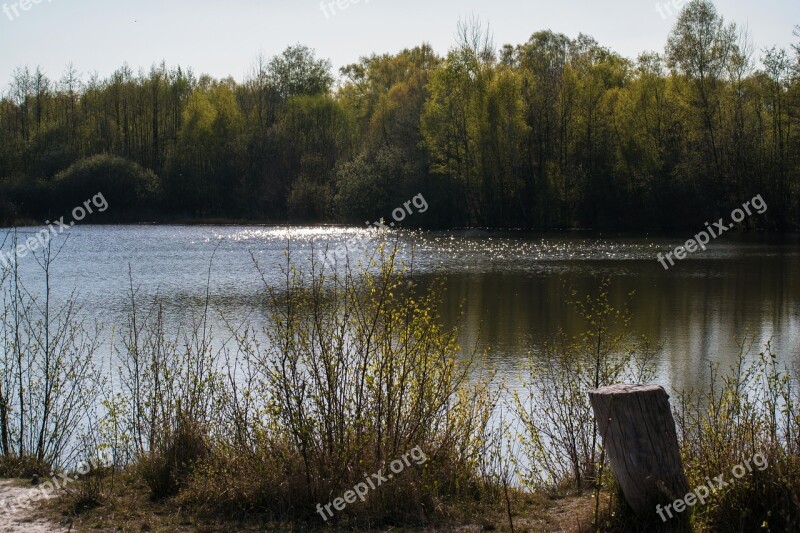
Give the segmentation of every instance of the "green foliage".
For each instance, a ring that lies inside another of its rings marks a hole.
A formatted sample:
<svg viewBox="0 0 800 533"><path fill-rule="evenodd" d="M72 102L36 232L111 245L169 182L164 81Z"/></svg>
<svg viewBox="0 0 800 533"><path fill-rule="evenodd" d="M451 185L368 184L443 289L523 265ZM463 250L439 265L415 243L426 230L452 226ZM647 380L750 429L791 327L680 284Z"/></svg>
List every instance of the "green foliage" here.
<svg viewBox="0 0 800 533"><path fill-rule="evenodd" d="M313 50L303 45L295 45L287 48L280 56L276 56L269 64L268 70L269 80L282 98L286 99L300 95L314 95L327 94L330 90L334 80L330 72L331 64L329 60L316 59Z"/></svg>
<svg viewBox="0 0 800 533"><path fill-rule="evenodd" d="M424 465L412 465L389 484L376 489L367 501L349 507L344 514L354 519L367 516L371 522L428 520L436 517L436 508L449 498L477 494L481 483L475 471L480 458L479 431L487 426L492 408L483 384L468 382L470 361L458 360L457 332L442 328L437 311L437 292L418 298L407 293L406 268L396 262L394 250L380 250L375 257L376 273L330 273L297 270L287 255L284 287L268 287L273 315L266 330L269 340L266 350L245 351L249 365L258 369L251 392L262 399L266 417L254 427L252 447L269 450L277 445L289 462L282 470L296 473L301 483L273 489L273 499L292 501L299 514L312 512L317 502L328 502L363 479L419 445L428 458Z"/></svg>
<svg viewBox="0 0 800 533"><path fill-rule="evenodd" d="M213 83L192 93L183 112L182 125L179 132L174 156L170 161L168 169L167 193L172 202L172 207L184 211L194 211L203 214L214 214L220 209L230 210L235 204L235 198L245 193L239 182L239 162L236 140L242 129L243 119L232 87L226 83Z"/></svg>
<svg viewBox="0 0 800 533"><path fill-rule="evenodd" d="M20 176L14 176L0 181L0 204L4 221L11 225L21 217L42 213L46 213L50 209L54 208L51 203L52 191L52 183L40 179L34 180ZM80 203L89 198L85 197Z"/></svg>
<svg viewBox="0 0 800 533"><path fill-rule="evenodd" d="M467 200L465 225L487 224L482 210L486 203L484 181L484 164L482 160L484 153L480 148L482 140L483 125L486 121L486 88L493 74L489 61L476 50L465 45L451 51L443 65L432 74L428 87L431 96L426 102L421 121L423 137L430 154L432 172L446 177L458 198Z"/></svg>
<svg viewBox="0 0 800 533"><path fill-rule="evenodd" d="M159 178L151 171L123 158L105 155L98 155L77 162L56 176L53 185L53 191L58 203L52 207L60 207L63 212L67 212L101 192L110 206L122 211L153 207L161 194Z"/></svg>
<svg viewBox="0 0 800 533"><path fill-rule="evenodd" d="M301 177L293 184L289 194L287 205L289 218L294 222L312 222L325 219L331 209L332 197L332 191L330 185L317 183L306 177Z"/></svg>
<svg viewBox="0 0 800 533"><path fill-rule="evenodd" d="M70 67L60 80L51 80L40 69L17 68L0 107L0 196L7 217L46 216L59 200L40 191L42 185L75 162L102 154L129 159L163 178L160 207L171 215L310 222L379 218L383 206L422 192L433 208L416 222L428 226L478 226L530 228L694 229L760 193L771 208L766 214L749 218L744 229L788 229L800 226L800 140L792 133L800 102L800 45L787 50L766 49L757 63L734 25L725 21L709 0L692 0L679 15L662 54L647 53L634 60L625 59L582 33L573 38L550 31L537 31L524 44L503 46L499 54L478 20L459 24L455 46L442 58L427 43L395 54L371 55L341 69L342 81L334 84L330 63L299 43L270 59L259 57L246 81L216 80L162 64L138 75L125 65L104 80L93 78L82 82ZM374 189L388 179L392 182L387 195ZM365 216L367 196L376 204Z"/></svg>
<svg viewBox="0 0 800 533"><path fill-rule="evenodd" d="M389 213L393 207L390 200L399 180L403 179L407 169L400 153L389 147L381 149L372 159L366 154L362 154L340 166L337 172L337 194L335 198L335 204L339 217L343 220L353 223L373 222L379 217L375 214Z"/></svg>
<svg viewBox="0 0 800 533"><path fill-rule="evenodd" d="M697 529L710 530L748 530L791 531L800 528L800 419L797 375L780 365L769 344L754 358L752 353L753 337L747 335L742 340L735 366L723 376L716 365L711 367L707 392L683 391L675 408L682 441L682 453L690 488L704 484L723 473L726 481L731 480L733 468L750 460L752 466L743 477L714 492L706 503L695 508L693 520ZM752 457L761 453L767 463L764 468L752 464Z"/></svg>
<svg viewBox="0 0 800 533"><path fill-rule="evenodd" d="M277 125L277 143L282 147L281 164L286 173L291 176L287 203L289 218L293 220L306 221L325 220L329 215L333 198L335 165L341 154L350 152L353 123L340 104L328 96L296 96L287 101L285 112Z"/></svg>

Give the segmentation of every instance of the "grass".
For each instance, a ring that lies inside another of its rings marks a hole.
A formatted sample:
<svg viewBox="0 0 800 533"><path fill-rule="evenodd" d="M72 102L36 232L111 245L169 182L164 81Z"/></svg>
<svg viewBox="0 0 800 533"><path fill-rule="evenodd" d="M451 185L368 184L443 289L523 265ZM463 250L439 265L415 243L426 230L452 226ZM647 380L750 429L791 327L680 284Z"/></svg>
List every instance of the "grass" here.
<svg viewBox="0 0 800 533"><path fill-rule="evenodd" d="M52 471L52 466L46 462L38 460L35 456L27 455L21 457L13 455L0 456L0 478L13 479L31 479L35 476L42 478L51 475Z"/></svg>
<svg viewBox="0 0 800 533"><path fill-rule="evenodd" d="M47 503L47 511L52 521L66 523L76 532L109 530L137 532L142 531L163 532L186 531L198 532L261 531L327 531L334 532L357 531L400 531L445 532L510 531L503 503L465 503L452 505L447 516L423 526L371 526L355 527L345 524L323 526L317 521L273 521L265 514L249 514L234 518L227 516L221 518L194 507L182 505L179 499L171 498L154 501L148 496L148 488L137 474L131 472L121 476L114 489L107 492L102 506L76 512L69 497ZM514 510L515 532L584 531L592 522L594 500L591 495L571 496L553 499L543 494L533 495L515 490L511 496Z"/></svg>

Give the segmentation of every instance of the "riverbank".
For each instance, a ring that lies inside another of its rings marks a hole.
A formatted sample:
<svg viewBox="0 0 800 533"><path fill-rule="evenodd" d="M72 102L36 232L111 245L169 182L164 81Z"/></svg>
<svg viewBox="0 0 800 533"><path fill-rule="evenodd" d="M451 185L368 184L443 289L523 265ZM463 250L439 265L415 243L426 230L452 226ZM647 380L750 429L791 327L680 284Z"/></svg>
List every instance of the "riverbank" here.
<svg viewBox="0 0 800 533"><path fill-rule="evenodd" d="M530 494L514 491L511 496L513 503L513 515L510 523L504 503L497 505L476 503L455 509L451 515L437 523L421 526L391 527L393 526L355 528L344 523L322 525L317 522L272 522L268 515L256 513L236 519L221 519L186 508L175 501L152 502L144 488L136 484L134 476L120 475L114 490L101 505L77 510L74 501L67 495L44 504L34 512L48 520L51 525L62 523L72 532L123 531L227 533L231 531L243 532L284 531L327 531L333 533L362 531L366 532L413 531L423 533L477 533L483 531L511 531L511 522L516 532L547 532L584 533L592 530L595 497L591 493L554 498L541 494ZM603 493L602 498L607 501L608 496ZM18 529L19 533L30 530Z"/></svg>
<svg viewBox="0 0 800 533"><path fill-rule="evenodd" d="M631 293L617 295L610 280L589 279L582 290L563 289L559 303L574 310L574 332L559 328L534 353L516 350L514 388L499 380L483 351L461 349L459 328L443 321L444 280L430 279L420 288L415 256L402 262L398 243L377 242L374 263L362 269L325 270L284 248L280 230L272 257L250 252L251 266L260 278L259 319L216 332L207 320L214 312L209 282L220 243L201 232L191 232L190 246L165 246L160 253L148 248L142 259L208 250L212 259L199 274L205 285L203 303L182 326L166 319L169 296L145 297L128 278L127 318L112 323L115 335L110 358L96 358L99 334L82 321L71 298L58 314L40 306L34 294L22 288L19 268L7 271L5 333L2 404L12 406L0 415L2 460L30 466L21 476L76 476L73 463L109 456L109 466L81 471L81 483L70 483L58 512L99 527L128 520L168 517L170 527L249 522L355 529L473 526L489 516L491 528L543 516L550 505L576 494L615 493L586 394L604 384L654 382L655 346L632 328ZM754 471L694 510L697 531L715 530L733 523L768 524L777 531L797 525L798 447L797 376L753 336L747 336L730 367L712 367L709 385L672 394L687 476L693 488L761 452L770 468ZM624 531L614 522L622 510L618 500L591 507L591 521L605 531ZM533 254L555 252L572 258L576 248L537 241L515 246L490 241L504 255L521 246ZM94 238L74 239L89 246L61 259L82 257L82 253L107 254ZM131 248L120 240L123 227L102 237L127 254ZM70 331L54 344L36 342L51 331ZM620 249L612 245L589 253L601 259ZM640 241L634 249L645 259L653 247ZM180 260L169 273L194 274ZM238 245L247 228L235 232L227 242ZM136 235L136 240L157 245L157 240ZM222 261L228 275L237 261ZM122 509L149 510L131 517ZM55 284L45 261L45 279Z"/></svg>

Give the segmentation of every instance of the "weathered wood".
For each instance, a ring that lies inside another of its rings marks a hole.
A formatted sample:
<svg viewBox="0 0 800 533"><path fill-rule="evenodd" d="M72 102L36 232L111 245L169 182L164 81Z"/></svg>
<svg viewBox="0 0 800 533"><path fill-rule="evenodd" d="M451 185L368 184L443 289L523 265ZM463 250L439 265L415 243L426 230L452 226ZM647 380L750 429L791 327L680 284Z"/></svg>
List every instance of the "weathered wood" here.
<svg viewBox="0 0 800 533"><path fill-rule="evenodd" d="M615 385L588 392L603 443L615 476L630 507L641 518L657 518L656 505L666 505L686 495L689 490L681 459L674 420L669 406L669 397L663 387L654 385ZM687 522L689 512L685 512L675 517L675 525Z"/></svg>

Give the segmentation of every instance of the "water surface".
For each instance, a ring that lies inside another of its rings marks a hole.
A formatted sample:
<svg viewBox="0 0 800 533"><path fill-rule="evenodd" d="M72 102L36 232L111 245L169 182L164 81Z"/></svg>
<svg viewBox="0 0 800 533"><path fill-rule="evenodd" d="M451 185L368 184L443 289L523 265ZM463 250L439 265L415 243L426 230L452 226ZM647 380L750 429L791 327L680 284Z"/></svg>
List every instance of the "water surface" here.
<svg viewBox="0 0 800 533"><path fill-rule="evenodd" d="M657 253L673 249L688 238L684 236L608 236L582 233L536 234L505 232L466 231L437 233L392 233L403 248L402 258L414 261L414 276L423 288L434 278L443 277L446 288L442 310L447 324L461 323L463 346L488 351L490 362L514 383L523 359L562 328L569 334L577 333L581 325L567 303L572 288L584 293L596 290L602 277L614 279L609 298L619 306L635 293L631 303L634 329L663 344L658 357L658 382L671 388L702 387L709 377L709 361L731 366L737 354L736 340L751 332L759 345L771 340L775 351L787 362L797 361L800 344L800 283L796 280L800 259L800 242L796 236L735 235L721 239L667 271L656 260ZM262 281L254 260L269 283L279 284L287 247L298 264L307 262L312 252L346 245L353 260L372 252L380 240L369 230L324 227L200 226L78 226L53 239L53 247L61 250L51 274L54 294L61 301L73 293L83 304L86 315L104 325L107 338L124 323L129 301L129 270L140 302L159 294L165 301L168 320L173 327L188 320L203 307L207 290L217 333L227 330L219 316L224 315L231 325L266 321ZM21 272L33 294L41 290L41 277L33 257L20 259ZM30 234L36 228L19 230Z"/></svg>

